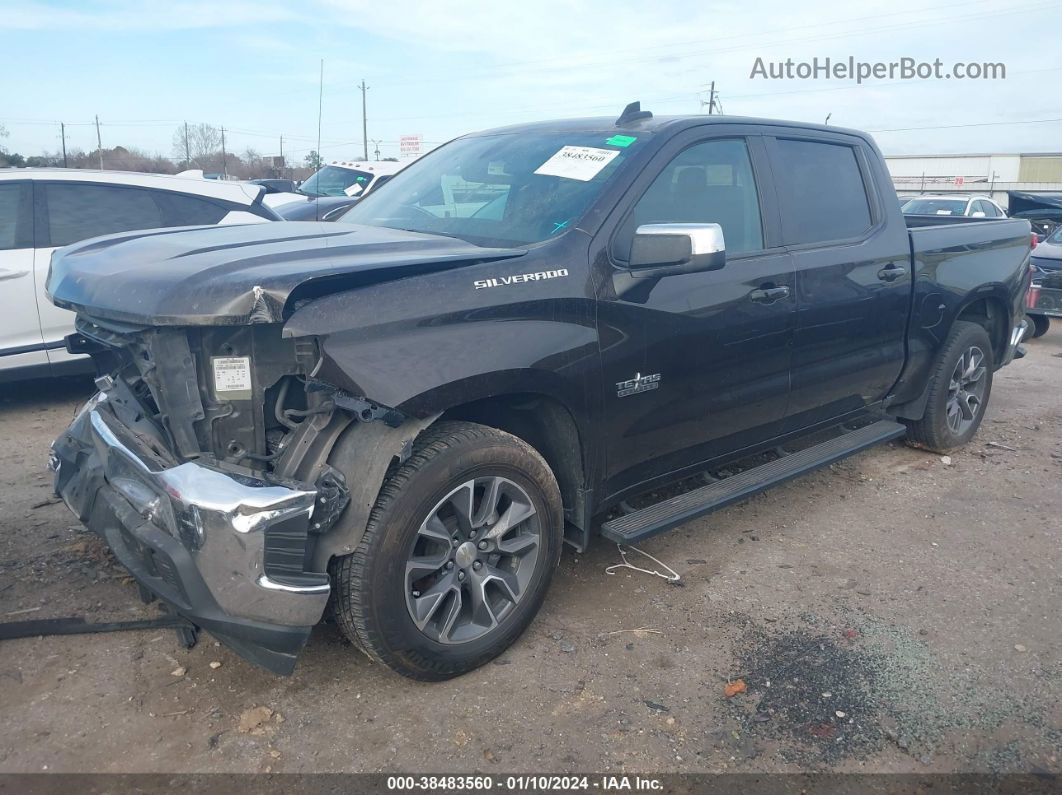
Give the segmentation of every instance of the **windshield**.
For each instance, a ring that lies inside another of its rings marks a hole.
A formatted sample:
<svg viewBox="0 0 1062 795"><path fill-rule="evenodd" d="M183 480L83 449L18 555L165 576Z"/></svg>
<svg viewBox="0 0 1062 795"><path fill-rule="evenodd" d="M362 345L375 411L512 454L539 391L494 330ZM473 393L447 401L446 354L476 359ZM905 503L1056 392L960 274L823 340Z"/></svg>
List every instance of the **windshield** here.
<svg viewBox="0 0 1062 795"><path fill-rule="evenodd" d="M513 133L462 138L432 152L413 163L352 208L337 222L387 227L455 237L481 245L511 246L538 243L572 229L638 142L638 138L604 132L546 133Z"/></svg>
<svg viewBox="0 0 1062 795"><path fill-rule="evenodd" d="M375 174L362 171L331 165L323 167L304 182L299 189L302 193L315 196L340 196L357 195L369 185ZM362 189L347 193L347 189L358 184Z"/></svg>
<svg viewBox="0 0 1062 795"><path fill-rule="evenodd" d="M927 215L964 215L967 203L965 199L958 200L946 199L911 199L903 205L902 212L906 214Z"/></svg>
<svg viewBox="0 0 1062 795"><path fill-rule="evenodd" d="M1062 224L1061 224L1055 228L1046 239L1045 242L1056 243L1062 244Z"/></svg>

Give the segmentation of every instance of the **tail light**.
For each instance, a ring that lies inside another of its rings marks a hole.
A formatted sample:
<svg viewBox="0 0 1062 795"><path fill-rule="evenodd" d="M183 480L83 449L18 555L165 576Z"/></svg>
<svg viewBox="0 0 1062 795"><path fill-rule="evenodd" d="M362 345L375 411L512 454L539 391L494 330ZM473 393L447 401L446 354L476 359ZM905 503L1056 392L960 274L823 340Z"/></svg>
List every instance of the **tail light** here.
<svg viewBox="0 0 1062 795"><path fill-rule="evenodd" d="M1039 242L1039 236L1035 232L1031 234L1031 249L1035 249Z"/></svg>
<svg viewBox="0 0 1062 795"><path fill-rule="evenodd" d="M1038 302L1040 294L1040 286L1034 284L1029 287L1027 294L1027 303L1026 301L1027 308L1031 309L1035 308Z"/></svg>

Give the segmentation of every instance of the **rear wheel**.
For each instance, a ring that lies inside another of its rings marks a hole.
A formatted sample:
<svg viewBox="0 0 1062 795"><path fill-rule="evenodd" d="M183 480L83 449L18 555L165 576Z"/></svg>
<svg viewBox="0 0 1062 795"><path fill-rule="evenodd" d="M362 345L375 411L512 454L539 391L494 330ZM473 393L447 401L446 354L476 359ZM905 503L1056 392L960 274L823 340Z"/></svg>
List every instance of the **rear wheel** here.
<svg viewBox="0 0 1062 795"><path fill-rule="evenodd" d="M1050 326L1050 318L1045 315L1030 315L1026 316L1032 325L1032 329L1030 333L1030 338L1038 338L1046 334Z"/></svg>
<svg viewBox="0 0 1062 795"><path fill-rule="evenodd" d="M990 396L994 364L991 342L986 330L979 324L957 320L940 354L930 378L929 393L924 416L919 421L908 421L908 440L917 446L944 453L966 444L976 432L981 422Z"/></svg>
<svg viewBox="0 0 1062 795"><path fill-rule="evenodd" d="M514 436L486 426L464 422L442 422L425 432L415 445L411 457L389 475L372 512L365 535L355 553L332 560L331 569L335 586L334 614L343 633L372 658L411 678L436 681L465 673L499 655L522 633L539 609L560 556L563 522L559 489L549 466L533 448Z"/></svg>

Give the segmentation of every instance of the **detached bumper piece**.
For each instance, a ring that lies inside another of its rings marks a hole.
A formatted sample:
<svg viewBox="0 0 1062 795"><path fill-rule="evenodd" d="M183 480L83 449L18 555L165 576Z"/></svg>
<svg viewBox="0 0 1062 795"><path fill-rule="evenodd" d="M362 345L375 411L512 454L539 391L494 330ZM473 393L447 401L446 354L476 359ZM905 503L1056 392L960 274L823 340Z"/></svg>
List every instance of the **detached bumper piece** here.
<svg viewBox="0 0 1062 795"><path fill-rule="evenodd" d="M68 430L53 444L52 457L56 491L81 521L107 541L117 558L142 585L196 625L204 628L246 659L279 674L290 674L313 626L320 620L330 593L327 573L295 572L289 554L277 556L276 550L290 550L292 540L306 538L317 492L279 485L193 461L168 467L114 416L104 395L98 395L84 407ZM269 562L281 556L287 564L273 567Z"/></svg>

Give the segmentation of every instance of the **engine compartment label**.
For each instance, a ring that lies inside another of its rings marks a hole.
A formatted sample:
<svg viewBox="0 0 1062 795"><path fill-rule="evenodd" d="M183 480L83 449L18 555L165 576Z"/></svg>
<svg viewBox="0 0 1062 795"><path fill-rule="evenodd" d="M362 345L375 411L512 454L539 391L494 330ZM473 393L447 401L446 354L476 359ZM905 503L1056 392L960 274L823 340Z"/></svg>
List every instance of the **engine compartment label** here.
<svg viewBox="0 0 1062 795"><path fill-rule="evenodd" d="M224 393L230 397L252 397L252 387L250 357L212 357L212 363L215 391L220 394Z"/></svg>

